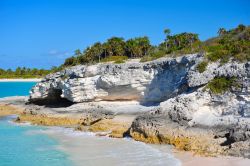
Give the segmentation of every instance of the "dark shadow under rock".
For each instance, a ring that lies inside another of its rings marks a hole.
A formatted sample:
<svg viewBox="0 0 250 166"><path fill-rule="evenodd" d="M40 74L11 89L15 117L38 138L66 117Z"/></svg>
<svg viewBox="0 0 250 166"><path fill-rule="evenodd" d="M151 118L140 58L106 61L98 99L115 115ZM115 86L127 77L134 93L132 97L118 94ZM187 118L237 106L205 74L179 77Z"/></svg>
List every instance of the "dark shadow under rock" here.
<svg viewBox="0 0 250 166"><path fill-rule="evenodd" d="M51 89L47 97L46 98L36 99L30 99L28 103L28 104L31 103L41 106L49 107L51 108L55 108L68 107L74 104L74 102L72 102L66 99L61 97L62 91L61 89Z"/></svg>

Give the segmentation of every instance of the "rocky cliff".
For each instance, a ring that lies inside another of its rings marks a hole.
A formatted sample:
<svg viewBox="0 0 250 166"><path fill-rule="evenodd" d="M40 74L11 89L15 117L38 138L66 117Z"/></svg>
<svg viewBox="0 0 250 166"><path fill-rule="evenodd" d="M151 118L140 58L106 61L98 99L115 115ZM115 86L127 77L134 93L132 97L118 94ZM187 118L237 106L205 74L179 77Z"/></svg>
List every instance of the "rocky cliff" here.
<svg viewBox="0 0 250 166"><path fill-rule="evenodd" d="M197 54L193 54L175 58L162 58L154 61L143 63L134 63L114 64L110 63L87 66L75 66L53 74L48 75L31 90L29 101L35 103L42 103L60 101L62 100L74 103L79 103L105 101L137 101L144 106L151 106L149 110L138 116L133 121L128 132L134 139L154 143L167 143L175 145L178 148L208 154L228 154L232 155L250 157L250 62L245 63L229 62L224 64L214 63L210 63L204 72L200 73L197 69L197 65L204 60L204 56ZM227 92L220 94L214 94L207 88L207 84L212 80L219 77L233 78L237 80L237 86L229 89Z"/></svg>
<svg viewBox="0 0 250 166"><path fill-rule="evenodd" d="M190 55L174 59L167 58L146 63L134 63L114 64L110 63L106 64L101 64L89 66L77 66L65 69L65 70L47 76L31 90L30 100L32 101L57 98L57 97L61 97L73 102L81 102L105 100L109 101L116 100L135 100L143 102L160 102L187 91L189 78L187 77L189 72L201 58L199 55Z"/></svg>

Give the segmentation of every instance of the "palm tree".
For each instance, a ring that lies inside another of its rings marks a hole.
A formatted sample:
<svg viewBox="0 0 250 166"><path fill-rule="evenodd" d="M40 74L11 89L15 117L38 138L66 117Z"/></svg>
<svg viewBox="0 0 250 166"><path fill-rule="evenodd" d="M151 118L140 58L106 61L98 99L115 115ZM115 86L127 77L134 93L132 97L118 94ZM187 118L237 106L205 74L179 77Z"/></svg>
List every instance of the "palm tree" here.
<svg viewBox="0 0 250 166"><path fill-rule="evenodd" d="M99 63L100 62L101 56L103 53L103 47L101 43L100 42L96 42L91 48L91 49L93 56L94 59L98 58Z"/></svg>
<svg viewBox="0 0 250 166"><path fill-rule="evenodd" d="M141 49L142 55L140 56L145 56L150 48L151 47L150 42L147 36L143 36L145 37L138 38L139 42L139 45Z"/></svg>
<svg viewBox="0 0 250 166"><path fill-rule="evenodd" d="M246 29L246 26L242 24L239 24L237 28L237 30L239 30L241 32Z"/></svg>
<svg viewBox="0 0 250 166"><path fill-rule="evenodd" d="M75 54L76 56L80 56L81 54L81 53L80 49L76 49L78 50L75 50Z"/></svg>
<svg viewBox="0 0 250 166"><path fill-rule="evenodd" d="M227 32L225 28L219 28L218 32L219 36L225 35Z"/></svg>
<svg viewBox="0 0 250 166"><path fill-rule="evenodd" d="M110 57L111 56L124 56L125 54L125 43L123 38L117 37L113 37L109 39L108 38L107 45L107 51Z"/></svg>
<svg viewBox="0 0 250 166"><path fill-rule="evenodd" d="M126 50L128 54L129 57L133 58L135 56L136 52L136 48L137 44L135 39L130 39L126 41Z"/></svg>
<svg viewBox="0 0 250 166"><path fill-rule="evenodd" d="M165 29L164 32L165 35L168 36L169 36L171 32L170 29Z"/></svg>
<svg viewBox="0 0 250 166"><path fill-rule="evenodd" d="M150 42L148 38L149 37L143 36L145 37L139 37L131 39L129 39L126 43L126 50L129 55L129 57L133 57L131 58L137 57L141 57L146 55L151 47Z"/></svg>
<svg viewBox="0 0 250 166"><path fill-rule="evenodd" d="M164 33L166 36L165 40L166 48L167 50L168 48L168 41L171 36L170 37L171 30L167 28L165 30L164 28Z"/></svg>
<svg viewBox="0 0 250 166"><path fill-rule="evenodd" d="M108 47L108 43L106 42L102 44L102 46L104 53L104 58L108 57L107 56Z"/></svg>

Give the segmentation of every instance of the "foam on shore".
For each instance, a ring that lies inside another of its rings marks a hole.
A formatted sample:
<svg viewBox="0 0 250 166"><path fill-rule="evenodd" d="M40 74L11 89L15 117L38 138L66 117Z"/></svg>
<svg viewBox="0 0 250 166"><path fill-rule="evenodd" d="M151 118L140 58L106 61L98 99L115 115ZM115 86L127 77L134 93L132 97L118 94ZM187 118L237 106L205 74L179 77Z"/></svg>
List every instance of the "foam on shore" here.
<svg viewBox="0 0 250 166"><path fill-rule="evenodd" d="M153 165L160 166L166 165L176 166L181 165L180 161L174 157L171 153L171 146L165 145L151 145L140 142L138 142L128 138L118 139L119 138L99 137L94 134L96 133L75 131L69 128L54 127L50 127L46 130L34 131L35 132L41 132L50 136L55 139L59 141L60 145L58 148L63 151L70 155L70 159L75 162L75 164L79 166L96 165L110 165L108 166L117 165L142 165L149 166Z"/></svg>

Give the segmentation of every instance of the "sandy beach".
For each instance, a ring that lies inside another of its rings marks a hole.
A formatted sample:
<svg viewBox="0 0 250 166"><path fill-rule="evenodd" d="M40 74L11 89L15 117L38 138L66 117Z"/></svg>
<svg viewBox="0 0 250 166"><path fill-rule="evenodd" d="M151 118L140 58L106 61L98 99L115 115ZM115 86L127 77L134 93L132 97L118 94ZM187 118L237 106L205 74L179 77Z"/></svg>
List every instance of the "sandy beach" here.
<svg viewBox="0 0 250 166"><path fill-rule="evenodd" d="M31 79L0 79L0 82L38 82L42 80L39 78L33 78Z"/></svg>
<svg viewBox="0 0 250 166"><path fill-rule="evenodd" d="M122 165L120 166L133 165L138 165L140 163L145 166L153 166L151 165L160 166L167 165L176 166L181 166L180 160L174 157L171 151L171 146L167 145L162 145L163 148L159 148L159 146L153 146L140 142L135 141L131 139L125 138L114 138L95 136L95 134L90 132L80 132L74 131L70 129L61 128L57 128L51 127L50 129L42 131L42 132L59 141L60 142L59 149L68 154L71 160L78 166L98 165L109 166Z"/></svg>
<svg viewBox="0 0 250 166"><path fill-rule="evenodd" d="M250 164L250 159L243 158L239 157L226 156L210 157L206 157L195 155L190 152L186 152L173 150L173 152L174 156L180 160L182 164L182 166L192 166L196 165L209 166L249 166Z"/></svg>

